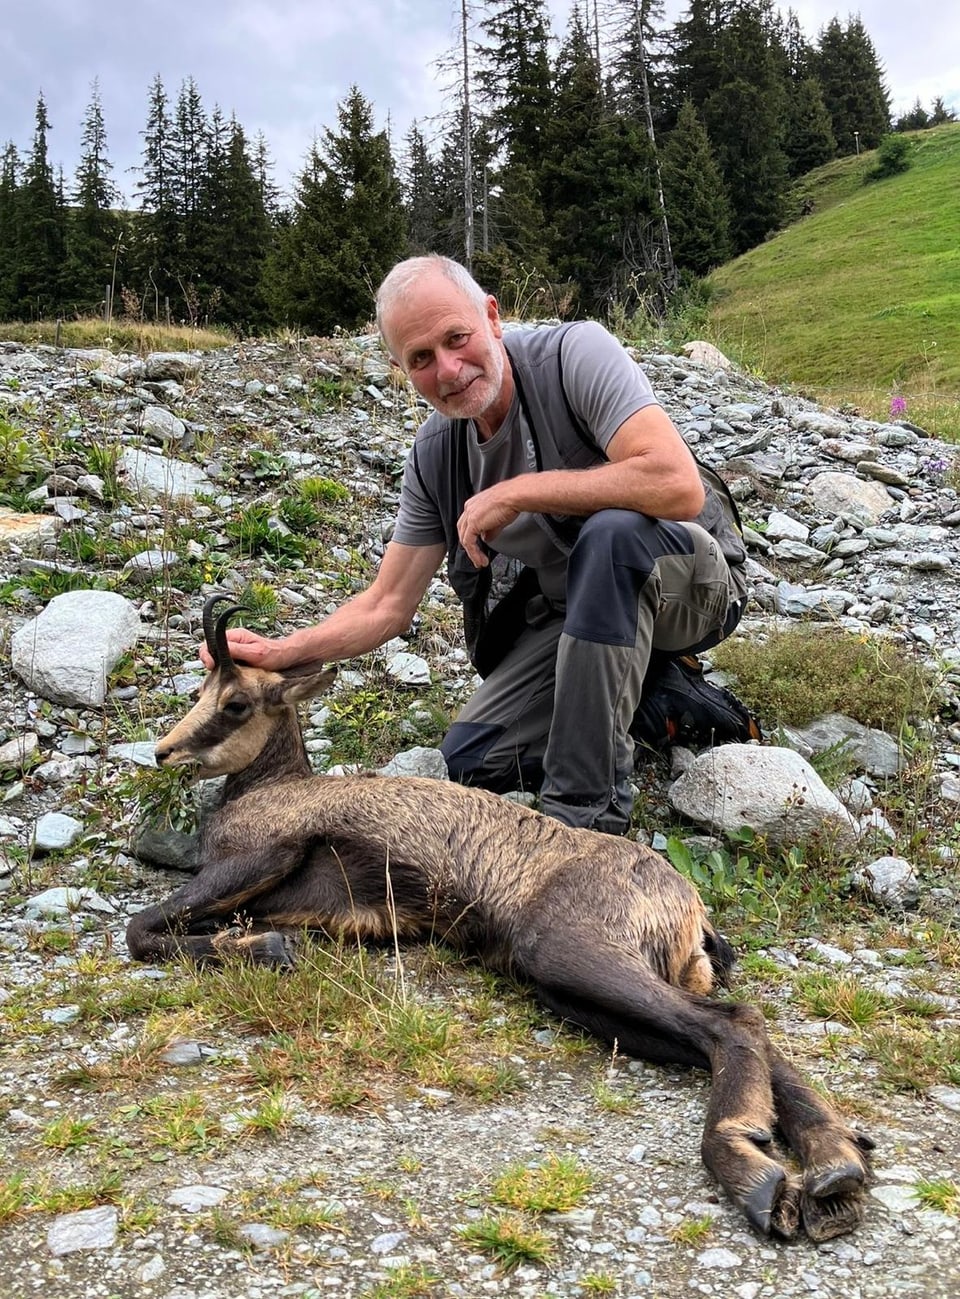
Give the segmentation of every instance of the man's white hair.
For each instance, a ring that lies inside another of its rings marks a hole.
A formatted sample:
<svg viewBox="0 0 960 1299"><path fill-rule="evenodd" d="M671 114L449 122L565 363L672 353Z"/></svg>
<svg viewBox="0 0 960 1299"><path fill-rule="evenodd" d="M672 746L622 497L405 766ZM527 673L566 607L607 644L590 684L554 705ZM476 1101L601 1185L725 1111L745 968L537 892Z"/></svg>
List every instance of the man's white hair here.
<svg viewBox="0 0 960 1299"><path fill-rule="evenodd" d="M486 311L488 295L463 265L438 253L408 258L395 265L385 277L376 293L376 323L383 339L389 348L390 342L384 329L384 319L396 306L409 298L413 290L423 278L431 274L440 274L463 292L468 299L481 311Z"/></svg>

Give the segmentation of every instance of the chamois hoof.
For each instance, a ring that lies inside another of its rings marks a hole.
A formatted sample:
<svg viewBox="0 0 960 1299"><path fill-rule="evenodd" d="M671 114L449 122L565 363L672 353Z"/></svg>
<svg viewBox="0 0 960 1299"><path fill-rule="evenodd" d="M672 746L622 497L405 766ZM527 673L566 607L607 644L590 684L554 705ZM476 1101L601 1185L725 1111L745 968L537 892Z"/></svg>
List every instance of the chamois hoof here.
<svg viewBox="0 0 960 1299"><path fill-rule="evenodd" d="M864 1160L859 1157L837 1163L824 1169L813 1170L805 1176L801 1204L801 1217L807 1237L817 1244L848 1233L855 1229L862 1220L864 1211L863 1194L867 1171ZM856 1139L856 1147L865 1151L871 1147Z"/></svg>
<svg viewBox="0 0 960 1299"><path fill-rule="evenodd" d="M770 1233L784 1240L793 1240L800 1229L802 1186L797 1178L788 1178L779 1198L772 1209L770 1219Z"/></svg>
<svg viewBox="0 0 960 1299"><path fill-rule="evenodd" d="M781 1205L791 1189L784 1168L772 1162L761 1173L756 1182L742 1198L741 1205L749 1222L761 1235L768 1236L774 1231L783 1235L778 1226L782 1218L787 1231L790 1214L786 1205L781 1216Z"/></svg>
<svg viewBox="0 0 960 1299"><path fill-rule="evenodd" d="M295 945L288 935L278 931L267 931L242 940L238 945L245 959L256 965L279 969L292 969L296 963Z"/></svg>
<svg viewBox="0 0 960 1299"><path fill-rule="evenodd" d="M821 1198L815 1198L806 1193L801 1196L800 1212L804 1230L808 1238L815 1243L822 1243L851 1232L859 1226L864 1217L864 1203L861 1188L848 1194Z"/></svg>

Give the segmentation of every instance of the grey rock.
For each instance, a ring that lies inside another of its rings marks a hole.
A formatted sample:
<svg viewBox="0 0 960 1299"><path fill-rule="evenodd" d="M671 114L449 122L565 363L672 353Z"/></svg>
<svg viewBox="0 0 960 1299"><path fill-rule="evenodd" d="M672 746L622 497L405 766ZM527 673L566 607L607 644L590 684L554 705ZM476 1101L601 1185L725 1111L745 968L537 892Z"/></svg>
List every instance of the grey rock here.
<svg viewBox="0 0 960 1299"><path fill-rule="evenodd" d="M46 1239L49 1250L56 1257L79 1251L111 1249L115 1244L118 1230L118 1210L113 1206L101 1206L57 1217L48 1229Z"/></svg>
<svg viewBox="0 0 960 1299"><path fill-rule="evenodd" d="M851 878L854 885L879 904L893 908L903 908L915 906L919 898L919 886L915 870L905 858L894 856L884 856L874 860L859 870L853 872Z"/></svg>
<svg viewBox="0 0 960 1299"><path fill-rule="evenodd" d="M428 685L432 678L429 664L421 656L405 652L391 654L387 661L386 669L391 678L401 684L408 685Z"/></svg>
<svg viewBox="0 0 960 1299"><path fill-rule="evenodd" d="M212 481L204 471L195 465L179 461L157 453L133 448L124 448L119 459L119 466L133 489L147 499L162 497L174 499L187 499L212 490Z"/></svg>
<svg viewBox="0 0 960 1299"><path fill-rule="evenodd" d="M26 732L0 746L0 770L11 768L20 768L37 754L39 747L39 736L34 732Z"/></svg>
<svg viewBox="0 0 960 1299"><path fill-rule="evenodd" d="M850 474L827 471L818 474L807 484L807 493L814 510L821 514L842 515L860 520L864 524L876 524L891 508L893 503L885 488L877 483L864 481Z"/></svg>
<svg viewBox="0 0 960 1299"><path fill-rule="evenodd" d="M717 832L732 834L746 826L778 846L819 834L835 837L838 843L853 847L858 837L858 827L848 811L805 760L792 750L730 743L700 755L690 770L676 780L669 790L670 803L684 816Z"/></svg>
<svg viewBox="0 0 960 1299"><path fill-rule="evenodd" d="M51 812L44 815L37 821L34 831L33 841L34 849L39 852L58 851L70 847L82 833L83 827L82 823L74 818L62 813Z"/></svg>
<svg viewBox="0 0 960 1299"><path fill-rule="evenodd" d="M384 766L378 769L378 774L385 776L417 776L445 780L449 779L447 765L442 753L439 749L418 746L398 753Z"/></svg>
<svg viewBox="0 0 960 1299"><path fill-rule="evenodd" d="M142 411L140 427L144 436L162 445L182 442L186 431L184 423L164 407L148 406Z"/></svg>
<svg viewBox="0 0 960 1299"><path fill-rule="evenodd" d="M136 858L144 864L186 872L195 872L199 866L199 836L167 827L143 825L136 832L131 842L130 850Z"/></svg>
<svg viewBox="0 0 960 1299"><path fill-rule="evenodd" d="M120 595L98 590L76 590L55 597L39 615L15 632L11 642L11 661L15 671L28 686L46 698L64 703L99 708L105 698L107 676L121 656L136 643L141 629L139 616L134 606Z"/></svg>
<svg viewBox="0 0 960 1299"><path fill-rule="evenodd" d="M204 1209L216 1207L228 1196L229 1192L226 1188L203 1184L194 1184L175 1188L168 1193L165 1198L166 1203L190 1213L200 1212Z"/></svg>
<svg viewBox="0 0 960 1299"><path fill-rule="evenodd" d="M173 380L181 383L187 379L197 376L200 372L202 363L201 358L195 354L179 352L148 353L143 365L143 376L147 379L153 381Z"/></svg>
<svg viewBox="0 0 960 1299"><path fill-rule="evenodd" d="M84 887L76 888L61 886L49 889L28 899L25 904L25 912L28 918L35 918L46 915L65 916L84 910L110 915L116 912L115 906L92 889Z"/></svg>
<svg viewBox="0 0 960 1299"><path fill-rule="evenodd" d="M842 714L825 714L804 728L793 728L800 739L814 753L822 753L831 750L841 751L855 759L859 767L871 775L883 778L891 778L899 774L902 766L902 755L897 740L884 732L868 727Z"/></svg>

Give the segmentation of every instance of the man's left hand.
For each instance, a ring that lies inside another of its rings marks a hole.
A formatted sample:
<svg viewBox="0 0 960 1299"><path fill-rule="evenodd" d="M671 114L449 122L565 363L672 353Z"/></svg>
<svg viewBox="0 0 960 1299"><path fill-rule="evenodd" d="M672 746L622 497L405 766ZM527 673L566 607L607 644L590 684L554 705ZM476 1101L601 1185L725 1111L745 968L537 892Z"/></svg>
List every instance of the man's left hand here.
<svg viewBox="0 0 960 1299"><path fill-rule="evenodd" d="M489 560L480 543L492 544L500 532L517 518L519 511L503 501L502 489L506 484L499 484L478 493L467 500L458 522L458 535L467 554L477 568L488 566Z"/></svg>

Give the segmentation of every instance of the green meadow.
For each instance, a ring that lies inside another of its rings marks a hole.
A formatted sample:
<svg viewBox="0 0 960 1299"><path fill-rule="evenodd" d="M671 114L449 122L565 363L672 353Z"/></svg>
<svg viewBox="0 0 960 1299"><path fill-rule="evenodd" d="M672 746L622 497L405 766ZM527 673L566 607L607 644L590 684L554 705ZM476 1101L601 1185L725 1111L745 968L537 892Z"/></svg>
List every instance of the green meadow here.
<svg viewBox="0 0 960 1299"><path fill-rule="evenodd" d="M801 179L793 201L799 218L767 242L721 268L710 277L709 335L725 353L771 382L793 386L826 405L858 408L871 417L886 417L895 394L906 400L906 417L945 437L960 439L960 122L910 134L910 169L897 175L870 182L867 178L877 159L873 152L837 160Z"/></svg>

